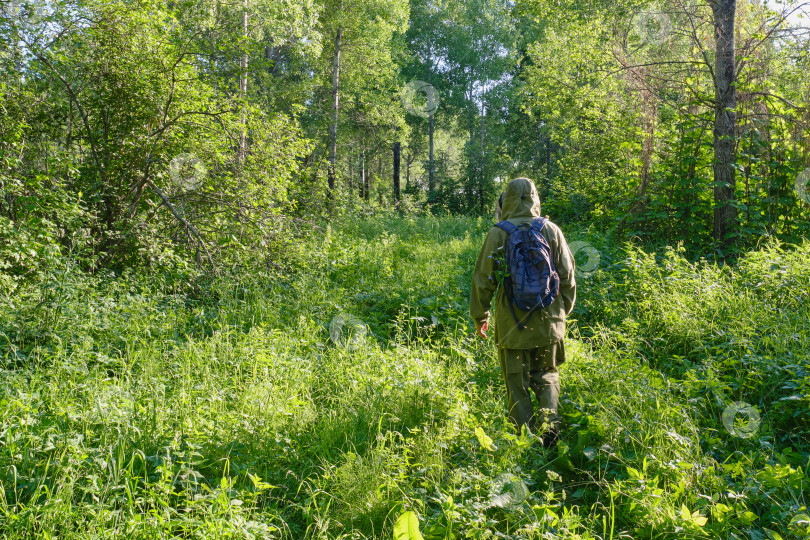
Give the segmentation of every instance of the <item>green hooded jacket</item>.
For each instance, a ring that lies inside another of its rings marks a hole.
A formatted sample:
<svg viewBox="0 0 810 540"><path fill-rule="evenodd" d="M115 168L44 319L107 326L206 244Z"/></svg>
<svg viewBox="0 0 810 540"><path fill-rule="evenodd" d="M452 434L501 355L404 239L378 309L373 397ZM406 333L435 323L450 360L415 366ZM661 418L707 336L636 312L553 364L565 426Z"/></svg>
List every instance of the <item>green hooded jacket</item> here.
<svg viewBox="0 0 810 540"><path fill-rule="evenodd" d="M550 245L555 266L560 278L559 296L545 309L538 309L526 319L527 312L515 309L515 314L527 328L520 330L511 312L503 287L499 287L494 273L496 257L499 249L505 246L509 234L494 225L486 237L473 273L470 306L470 314L478 325L489 322L492 298L496 291L494 314L495 335L499 347L511 349L530 349L546 345L564 338L566 317L572 312L576 298L575 261L562 232L553 222L547 221L541 233ZM516 225L529 224L540 215L541 207L535 186L531 180L524 178L511 180L504 191L501 218Z"/></svg>

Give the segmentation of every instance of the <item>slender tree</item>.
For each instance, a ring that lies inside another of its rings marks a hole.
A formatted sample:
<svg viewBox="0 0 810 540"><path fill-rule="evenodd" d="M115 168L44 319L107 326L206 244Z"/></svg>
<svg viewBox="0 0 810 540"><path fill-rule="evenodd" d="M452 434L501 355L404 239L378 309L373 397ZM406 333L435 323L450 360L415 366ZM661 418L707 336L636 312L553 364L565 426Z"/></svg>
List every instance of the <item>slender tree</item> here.
<svg viewBox="0 0 810 540"><path fill-rule="evenodd" d="M329 155L328 184L330 197L335 187L336 164L337 154L337 137L339 110L339 91L340 69L340 58L342 47L343 27L339 26L336 31L334 41L334 47L331 78L331 121L329 127Z"/></svg>
<svg viewBox="0 0 810 540"><path fill-rule="evenodd" d="M736 113L737 101L735 47L735 32L736 0L709 0L713 13L716 50L714 70L715 101L714 108L714 204L713 236L716 242L723 248L729 247L736 229L737 219L737 211L734 205L736 150Z"/></svg>
<svg viewBox="0 0 810 540"><path fill-rule="evenodd" d="M239 89L239 94L242 101L241 130L239 144L238 159L241 164L244 161L247 150L247 93L249 56L248 49L248 0L243 0L242 9L242 42L243 52L240 58Z"/></svg>
<svg viewBox="0 0 810 540"><path fill-rule="evenodd" d="M394 199L397 204L401 197L400 192L400 174L401 152L401 143L398 141L393 144L393 179Z"/></svg>

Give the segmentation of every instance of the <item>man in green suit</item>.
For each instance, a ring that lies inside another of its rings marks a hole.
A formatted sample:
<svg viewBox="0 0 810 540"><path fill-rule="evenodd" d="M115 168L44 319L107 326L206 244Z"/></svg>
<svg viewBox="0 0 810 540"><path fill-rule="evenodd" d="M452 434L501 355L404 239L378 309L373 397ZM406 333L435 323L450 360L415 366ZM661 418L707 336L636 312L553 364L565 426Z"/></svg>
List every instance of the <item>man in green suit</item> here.
<svg viewBox="0 0 810 540"><path fill-rule="evenodd" d="M498 286L496 276L497 262L509 236L500 227L492 227L487 236L476 263L472 281L470 312L475 322L477 334L485 339L491 317L492 298L495 294L494 317L494 333L507 392L509 416L519 430L524 425L532 432L542 433L544 446L553 446L556 442L560 425L558 406L560 388L558 366L565 361L564 339L566 318L572 311L576 297L575 262L562 232L553 222L547 221L541 232L550 245L554 263L560 279L559 294L551 305L530 314L514 306L514 318L503 288ZM502 204L500 219L509 221L520 228L529 226L536 218L541 217L541 205L534 182L526 178L518 178L509 183L501 198ZM531 396L533 392L538 403L538 412L534 407Z"/></svg>

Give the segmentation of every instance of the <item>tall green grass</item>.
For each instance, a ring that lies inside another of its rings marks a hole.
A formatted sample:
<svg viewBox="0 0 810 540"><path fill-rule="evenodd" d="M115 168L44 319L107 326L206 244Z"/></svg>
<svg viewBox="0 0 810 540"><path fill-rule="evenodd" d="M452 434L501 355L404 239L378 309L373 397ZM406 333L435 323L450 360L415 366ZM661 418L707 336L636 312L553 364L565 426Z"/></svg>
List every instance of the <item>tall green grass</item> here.
<svg viewBox="0 0 810 540"><path fill-rule="evenodd" d="M533 437L513 433L506 419L503 389L493 344L474 340L467 314L470 272L489 223L466 218L398 217L383 214L324 227L288 253L298 270L282 277L251 267L213 278L188 272L133 271L122 275L85 276L66 266L41 282L4 288L0 324L3 369L0 378L0 529L4 537L103 538L390 538L398 517L407 510L416 512L424 538L520 538L803 537L808 466L807 389L808 248L769 247L748 255L734 269L687 261L677 250L651 255L634 248L619 249L592 235L586 237L603 251L598 271L580 279L580 300L562 373L565 434L557 450L544 451ZM735 437L724 428L720 414L731 401L746 401L759 408L762 423L750 439ZM568 231L569 240L587 239L577 231Z"/></svg>

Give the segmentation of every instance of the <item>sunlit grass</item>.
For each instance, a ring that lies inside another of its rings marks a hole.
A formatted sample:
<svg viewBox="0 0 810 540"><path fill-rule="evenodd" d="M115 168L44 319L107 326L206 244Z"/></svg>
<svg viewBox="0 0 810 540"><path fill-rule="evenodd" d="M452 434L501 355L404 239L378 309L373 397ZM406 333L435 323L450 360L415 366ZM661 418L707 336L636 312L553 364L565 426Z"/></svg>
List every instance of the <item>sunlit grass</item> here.
<svg viewBox="0 0 810 540"><path fill-rule="evenodd" d="M332 227L312 243L301 272L281 277L246 271L212 279L142 273L88 278L72 270L54 272L51 281L20 288L0 306L4 370L0 374L0 526L4 537L390 538L395 519L406 509L417 512L424 538L573 538L748 537L775 533L784 538L801 538L808 467L807 382L809 289L808 249L765 248L744 258L735 269L689 262L674 251L655 256L598 242L603 262L594 274L581 279L577 320L562 371L565 435L557 450L545 451L531 438L514 434L505 419L503 387L492 344L473 340L467 313L470 272L488 223L481 220L380 215ZM746 401L760 409L762 421L753 438L732 437L720 419L725 406L734 401ZM332 321L349 321L341 332Z"/></svg>

